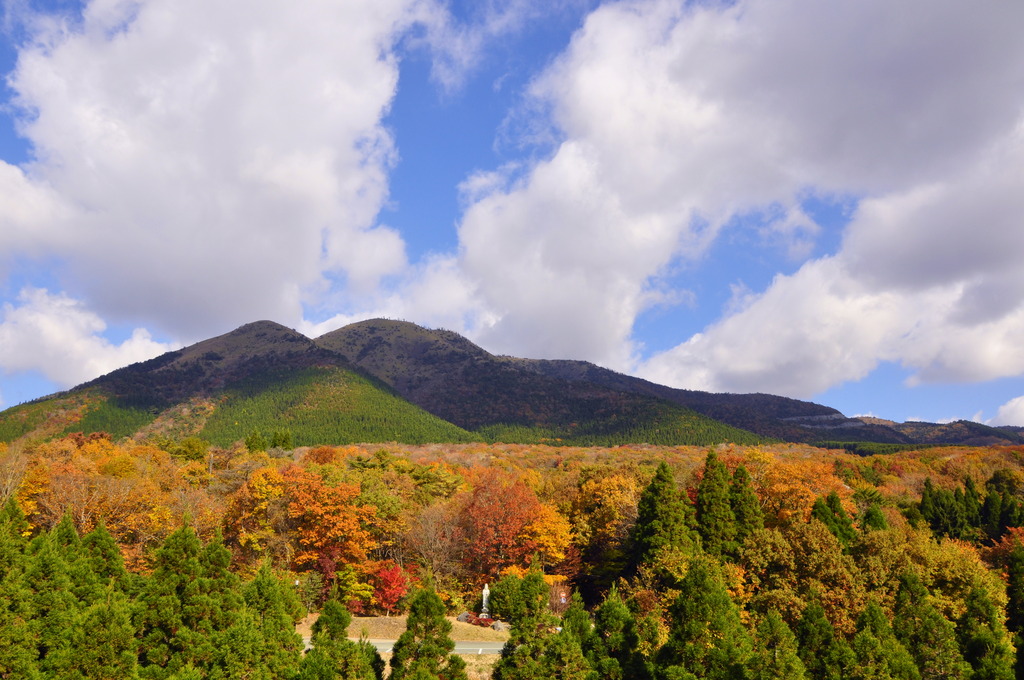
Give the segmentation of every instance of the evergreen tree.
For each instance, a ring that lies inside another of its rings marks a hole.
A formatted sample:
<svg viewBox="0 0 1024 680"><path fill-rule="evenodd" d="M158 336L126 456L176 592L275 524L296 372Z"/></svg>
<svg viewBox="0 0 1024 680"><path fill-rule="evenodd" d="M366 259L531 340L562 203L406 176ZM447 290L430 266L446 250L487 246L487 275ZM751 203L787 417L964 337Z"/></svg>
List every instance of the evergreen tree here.
<svg viewBox="0 0 1024 680"><path fill-rule="evenodd" d="M841 500L837 493L833 491L824 498L818 498L812 506L811 517L820 521L837 537L847 551L853 546L857 539L857 535L852 522L842 506Z"/></svg>
<svg viewBox="0 0 1024 680"><path fill-rule="evenodd" d="M120 590L127 590L129 586L129 575L125 568L122 554L115 540L106 528L105 522L101 519L93 530L84 536L82 540L82 549L98 584L102 586L102 593L111 582Z"/></svg>
<svg viewBox="0 0 1024 680"><path fill-rule="evenodd" d="M921 680L921 676L910 653L896 637L880 606L872 598L858 619L857 632L850 644L857 662L849 669L848 677L852 680Z"/></svg>
<svg viewBox="0 0 1024 680"><path fill-rule="evenodd" d="M245 618L239 578L229 571L230 555L218 536L204 547L192 529L185 527L171 534L156 554L154 571L143 587L138 625L142 634L142 653L140 657L140 677L163 680L191 666L204 674L225 672L225 665L243 665L251 662L251 657L261 646L254 623Z"/></svg>
<svg viewBox="0 0 1024 680"><path fill-rule="evenodd" d="M192 583L200 577L201 569L199 558L202 546L192 528L184 527L170 534L155 555L155 569L144 584L140 600L138 626L141 630L140 673L142 677L163 680L193 664L190 652L192 636L185 611L187 593Z"/></svg>
<svg viewBox="0 0 1024 680"><path fill-rule="evenodd" d="M982 511L981 498L974 481L970 476L965 479L964 491L962 499L964 519L968 525L973 528L978 528L982 526Z"/></svg>
<svg viewBox="0 0 1024 680"><path fill-rule="evenodd" d="M67 562L63 559L57 546L53 533L37 536L30 545L30 555L25 574L25 582L30 592L30 608L31 614L30 629L36 643L39 666L44 673L50 672L63 649L71 645L70 633L78 623L79 603L74 591L74 586L68 574L69 570Z"/></svg>
<svg viewBox="0 0 1024 680"><path fill-rule="evenodd" d="M347 632L352 617L338 599L338 594L336 590L325 603L320 615L313 626L311 641L312 648L301 660L298 680L383 680L384 662L372 644L364 640L355 643L347 638Z"/></svg>
<svg viewBox="0 0 1024 680"><path fill-rule="evenodd" d="M1007 628L1014 633L1024 633L1024 546L1017 545L1010 553L1008 558L1007 607Z"/></svg>
<svg viewBox="0 0 1024 680"><path fill-rule="evenodd" d="M520 592L522 584L522 578L513 573L508 573L499 578L490 589L489 608L490 617L512 624L520 609Z"/></svg>
<svg viewBox="0 0 1024 680"><path fill-rule="evenodd" d="M27 543L23 535L29 528L18 505L11 496L0 512L0 678L35 678L40 676L36 663L37 650L33 639L31 593L25 580L27 557L24 553Z"/></svg>
<svg viewBox="0 0 1024 680"><path fill-rule="evenodd" d="M753 644L740 620L739 609L731 599L723 583L717 566L705 559L697 558L691 565L689 571L680 584L681 591L671 610L671 631L668 641L659 651L657 657L658 675L665 678L697 677L712 680L730 680L744 677L744 670L749 663Z"/></svg>
<svg viewBox="0 0 1024 680"><path fill-rule="evenodd" d="M897 637L911 654L923 680L946 678L953 680L967 677L970 671L969 666L964 661L957 642L954 627L933 604L927 590L915 574L907 573L901 579L894 611L893 629Z"/></svg>
<svg viewBox="0 0 1024 680"><path fill-rule="evenodd" d="M86 609L70 633L71 644L56 652L53 660L48 666L53 676L68 680L130 680L138 677L136 628L132 620L133 608L128 596L111 585L107 587L104 596Z"/></svg>
<svg viewBox="0 0 1024 680"><path fill-rule="evenodd" d="M1001 523L1002 517L1002 495L992 490L988 490L981 510L983 529L988 538L993 541L998 540L1004 531Z"/></svg>
<svg viewBox="0 0 1024 680"><path fill-rule="evenodd" d="M861 527L864 532L882 530L888 529L888 524L883 513L878 503L872 503L865 512L861 522Z"/></svg>
<svg viewBox="0 0 1024 680"><path fill-rule="evenodd" d="M254 579L245 586L243 595L248 609L253 615L259 634L258 664L269 671L273 678L286 678L294 676L297 672L303 649L302 639L295 631L296 621L290 613L287 590L273 573L268 563L264 563Z"/></svg>
<svg viewBox="0 0 1024 680"><path fill-rule="evenodd" d="M6 537L12 540L14 544L18 545L20 550L24 550L28 542L26 538L30 529L29 523L13 495L7 499L0 511L0 536Z"/></svg>
<svg viewBox="0 0 1024 680"><path fill-rule="evenodd" d="M587 642L594 634L592 620L584 607L582 598L579 593L574 591L571 596L568 609L562 614L561 625L562 629L574 635L585 646Z"/></svg>
<svg viewBox="0 0 1024 680"><path fill-rule="evenodd" d="M455 645L450 636L452 625L445 617L444 604L433 589L422 589L415 593L410 600L406 629L395 643L390 663L391 669L390 680L401 680L417 678L428 678L442 680L466 680L465 663L459 656L451 655Z"/></svg>
<svg viewBox="0 0 1024 680"><path fill-rule="evenodd" d="M797 642L791 630L775 610L770 610L757 627L755 635L755 644L751 667L750 680L805 680L805 667L798 653Z"/></svg>
<svg viewBox="0 0 1024 680"><path fill-rule="evenodd" d="M764 517L760 502L753 488L750 476L746 468L741 464L734 471L730 488L730 503L735 518L736 534L736 541L741 544L756 531L764 528Z"/></svg>
<svg viewBox="0 0 1024 680"><path fill-rule="evenodd" d="M631 568L634 573L639 564L652 563L663 550L674 548L686 552L692 552L699 544L699 539L693 529L693 509L689 502L676 488L672 471L663 461L659 466L652 480L642 493L638 501L636 522L631 536L633 548Z"/></svg>
<svg viewBox="0 0 1024 680"><path fill-rule="evenodd" d="M608 595L595 612L595 623L593 633L582 641L585 655L592 668L602 680L641 680L651 677L652 670L639 652L640 639L634 617L619 594L614 585Z"/></svg>
<svg viewBox="0 0 1024 680"><path fill-rule="evenodd" d="M805 607L795 632L798 642L799 655L804 663L807 676L814 680L840 680L847 676L847 671L855 662L852 650L844 639L836 635L834 628L825 615L825 610L815 598Z"/></svg>
<svg viewBox="0 0 1024 680"><path fill-rule="evenodd" d="M553 633L558 621L547 608L549 589L539 570L531 569L522 582L520 589L520 607L516 622L512 624L509 637L492 672L492 680L532 680L542 678L560 678L564 680L585 680L590 672L590 668L583 656L580 640L572 630ZM577 620L576 629L583 628Z"/></svg>
<svg viewBox="0 0 1024 680"><path fill-rule="evenodd" d="M702 540L702 546L707 553L715 556L728 555L735 553L737 547L734 540L736 535L736 522L730 500L730 477L727 469L714 452L709 452L706 457L703 479L698 486L698 493L696 503L696 517L697 527Z"/></svg>
<svg viewBox="0 0 1024 680"><path fill-rule="evenodd" d="M957 623L957 635L961 651L965 660L972 667L971 680L1012 680L1014 676L1014 651L998 610L985 590L975 585L967 598L965 611Z"/></svg>

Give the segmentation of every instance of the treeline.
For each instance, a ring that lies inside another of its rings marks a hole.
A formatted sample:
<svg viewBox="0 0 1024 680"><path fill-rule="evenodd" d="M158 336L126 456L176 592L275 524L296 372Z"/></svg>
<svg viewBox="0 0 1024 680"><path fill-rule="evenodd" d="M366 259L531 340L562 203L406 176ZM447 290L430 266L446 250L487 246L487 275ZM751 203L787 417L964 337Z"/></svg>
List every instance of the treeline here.
<svg viewBox="0 0 1024 680"><path fill-rule="evenodd" d="M494 612L512 623L511 642L495 670L495 678L564 677L744 678L777 677L846 678L1010 678L1015 661L1014 637L1024 616L1024 533L1015 523L1024 494L1019 452L1012 449L947 449L864 458L799 446L690 448L618 447L613 449L469 444L460 446L323 446L269 454L241 445L203 449L201 440L150 444L79 436L38 444L26 451L0 450L0 493L25 515L16 536L33 538L19 552L26 561L59 534L106 532L118 546L129 571L127 600L138 603L139 585L158 571L169 539L188 525L201 551L216 553L221 576L251 583L263 570L281 575L303 604L316 609L333 591L339 606L363 614L410 611L417 583L430 583L447 613L478 612L480 587L491 583ZM198 677L218 677L228 660L210 660ZM984 517L994 517L998 497L1001 533L988 533ZM579 602L564 612L557 594L577 593ZM939 517L971 516L971 506L979 518L939 524ZM769 657L787 660L784 668L769 665Z"/></svg>
<svg viewBox="0 0 1024 680"><path fill-rule="evenodd" d="M229 570L231 555L218 537L204 545L190 527L182 528L169 535L154 555L152 570L147 576L128 573L115 543L102 523L81 539L68 517L50 531L27 540L28 523L12 498L0 513L0 677L25 679L154 680L332 680L336 678L382 680L386 665L371 643L347 639L351 616L341 601L345 594L335 587L314 624L308 653L295 625L306 613L294 588L265 562L248 582ZM409 629L395 646L390 677L439 677L422 673L444 669L446 678L466 680L461 659L448 656L453 648L441 600L430 590L420 590L410 600Z"/></svg>
<svg viewBox="0 0 1024 680"><path fill-rule="evenodd" d="M880 569L877 562L884 552L895 557L894 535L877 505L871 505L859 524L847 515L835 493L815 502L810 523L800 522L781 531L764 528L757 504L750 504L745 471L739 467L731 479L712 454L707 461L694 508L676 491L669 468L663 465L644 491L630 541L634 554L621 578L589 613L577 597L558 622L547 609L547 589L538 570L524 578L506 577L494 587L495 612L514 621L510 639L493 671L495 680L530 680L543 678L736 679L749 680L863 678L918 680L925 678L1012 679L1019 665L1011 631L1019 632L1024 614L1024 547L1016 547L1010 559L1009 626L1001 605L1007 596L1000 581L989 577L980 565L937 574L930 558L910 548ZM924 550L957 550L950 545L932 544Z"/></svg>
<svg viewBox="0 0 1024 680"><path fill-rule="evenodd" d="M1002 539L1010 529L1024 526L1024 503L1019 494L1024 488L1024 479L1020 474L1010 470L999 470L988 479L984 486L985 492L983 497L972 478L967 478L963 486L953 489L936 488L930 478L926 479L917 508L921 516L937 535L990 545Z"/></svg>

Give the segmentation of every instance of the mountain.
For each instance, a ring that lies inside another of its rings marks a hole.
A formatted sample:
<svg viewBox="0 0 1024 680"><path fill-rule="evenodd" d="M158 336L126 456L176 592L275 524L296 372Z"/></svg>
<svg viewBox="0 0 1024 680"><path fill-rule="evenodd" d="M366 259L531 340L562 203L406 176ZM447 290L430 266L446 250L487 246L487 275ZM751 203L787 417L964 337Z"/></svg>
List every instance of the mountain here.
<svg viewBox="0 0 1024 680"><path fill-rule="evenodd" d="M425 329L410 323L375 319L350 325L316 339L316 344L339 355L349 363L390 386L405 399L465 429L480 432L485 438L524 441L554 440L583 444L651 443L682 444L718 441L755 442L758 437L658 398L584 382L574 382L525 370L515 359L495 356L451 331Z"/></svg>
<svg viewBox="0 0 1024 680"><path fill-rule="evenodd" d="M829 406L766 394L719 394L671 388L580 361L535 360L493 355L454 332L428 329L402 321L376 319L355 323L314 339L268 320L251 323L223 335L117 370L66 392L0 412L0 441L46 438L73 431L106 431L117 436L180 438L194 434L222 447L258 431L288 431L296 445L386 441L409 443L477 441L548 442L578 445L752 443L769 439L806 442L874 442L895 445L930 444L1014 444L1024 442L1023 432L963 422L946 424L906 423L847 417Z"/></svg>

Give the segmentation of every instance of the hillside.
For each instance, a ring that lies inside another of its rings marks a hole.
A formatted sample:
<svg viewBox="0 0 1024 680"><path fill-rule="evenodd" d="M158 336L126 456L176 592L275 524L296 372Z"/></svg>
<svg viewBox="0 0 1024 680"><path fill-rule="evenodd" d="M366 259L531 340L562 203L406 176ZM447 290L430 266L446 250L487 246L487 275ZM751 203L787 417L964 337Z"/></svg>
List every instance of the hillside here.
<svg viewBox="0 0 1024 680"><path fill-rule="evenodd" d="M746 431L721 423L663 399L585 381L574 381L525 369L518 359L495 356L450 331L431 331L406 322L373 320L353 324L315 339L318 346L335 352L362 370L389 385L405 399L465 429L483 432L488 439L508 441L561 440L583 445L632 443L687 444L715 441L754 442L759 438Z"/></svg>
<svg viewBox="0 0 1024 680"><path fill-rule="evenodd" d="M572 444L589 446L630 444L697 445L721 442L748 443L771 440L812 443L874 442L889 445L929 444L1010 445L1024 441L1021 431L963 422L945 424L903 423L845 416L829 406L765 394L719 394L670 388L580 361L536 360L493 355L458 334L399 321L377 319L351 324L314 340L269 320L251 323L223 335L112 372L69 391L0 412L0 441L40 441L69 432L107 432L114 436L162 437L176 440L196 435L223 447L256 431L288 430L295 445L395 441L407 443L489 441Z"/></svg>

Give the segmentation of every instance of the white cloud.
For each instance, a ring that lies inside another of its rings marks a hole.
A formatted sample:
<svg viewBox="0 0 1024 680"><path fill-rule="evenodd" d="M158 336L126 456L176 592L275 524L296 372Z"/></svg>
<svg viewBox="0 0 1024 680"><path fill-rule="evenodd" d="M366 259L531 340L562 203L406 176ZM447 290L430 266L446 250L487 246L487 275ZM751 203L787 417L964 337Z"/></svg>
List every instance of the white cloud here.
<svg viewBox="0 0 1024 680"><path fill-rule="evenodd" d="M37 159L24 170L0 166L0 184L21 186L17 205L4 207L4 246L13 233L13 254L56 253L65 263L61 283L105 319L136 319L185 338L268 316L294 324L325 289L325 276L344 280L357 295L406 268L404 244L398 233L374 223L388 193L387 176L396 156L391 136L381 122L396 91L398 71L391 47L421 11L417 0L305 1L283 4L265 1L148 0L144 2L94 1L85 7L81 26L41 21L37 42L22 49L10 84L24 113L20 123Z"/></svg>
<svg viewBox="0 0 1024 680"><path fill-rule="evenodd" d="M11 373L39 368L48 379L63 387L69 387L99 376L124 365L152 358L172 349L173 345L154 341L145 329L135 329L129 337L117 345L102 337L107 325L99 316L84 307L81 302L60 294L54 295L45 290L28 288L19 293L17 306L5 303L0 320L0 345L5 349L0 355L0 371Z"/></svg>
<svg viewBox="0 0 1024 680"><path fill-rule="evenodd" d="M999 425L1024 426L1024 395L1013 399L1000 406L995 417L989 424L998 426Z"/></svg>
<svg viewBox="0 0 1024 680"><path fill-rule="evenodd" d="M700 259L724 229L753 228L799 261L810 253L820 228L799 206L808 195L863 197L840 251L778 278L761 295L743 295L743 305L686 342L639 366L647 377L681 386L810 396L844 381L863 378L882 360L915 368L917 380L979 380L1024 372L1024 350L1019 349L1024 281L1011 262L1024 245L1020 134L1024 95L1024 6L993 2L971 7L955 1L817 3L812 0L751 0L725 5L654 0L610 3L592 13L567 50L533 85L534 110L550 111L559 145L513 184L473 181L474 196L460 227L461 259L494 323L479 334L492 345L536 356L578 356L621 368L637 365L631 330L670 266ZM764 221L734 219L761 213Z"/></svg>
<svg viewBox="0 0 1024 680"><path fill-rule="evenodd" d="M1024 180L1016 170L1024 164L1024 145L1019 137L1011 134L991 157L940 185L929 185L864 201L848 227L845 244L837 256L807 263L794 276L779 276L765 292L686 343L646 362L644 374L674 384L724 391L763 390L808 398L840 383L865 377L879 361L893 361L915 370L909 383L979 381L1024 373L1024 281L1013 253L1024 251Z"/></svg>

